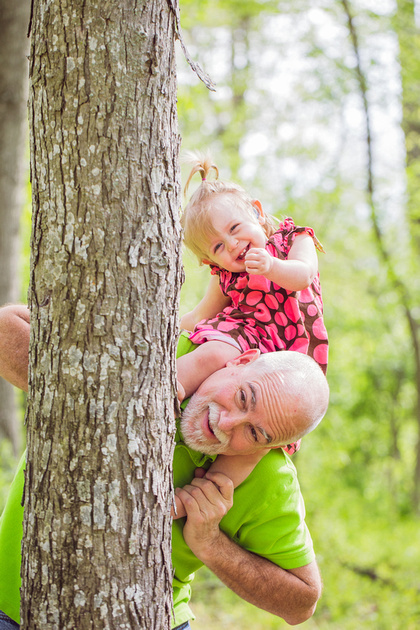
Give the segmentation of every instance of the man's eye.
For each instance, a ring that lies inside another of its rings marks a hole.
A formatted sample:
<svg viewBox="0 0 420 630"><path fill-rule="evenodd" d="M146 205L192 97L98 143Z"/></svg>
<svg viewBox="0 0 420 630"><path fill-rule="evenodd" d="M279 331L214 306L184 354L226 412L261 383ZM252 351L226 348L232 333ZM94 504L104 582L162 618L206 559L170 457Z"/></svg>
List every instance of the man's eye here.
<svg viewBox="0 0 420 630"><path fill-rule="evenodd" d="M252 426L251 431L251 433L253 438L255 442L258 442L258 435L256 430Z"/></svg>
<svg viewBox="0 0 420 630"><path fill-rule="evenodd" d="M240 401L243 406L245 406L246 402L246 395L244 390L240 390Z"/></svg>

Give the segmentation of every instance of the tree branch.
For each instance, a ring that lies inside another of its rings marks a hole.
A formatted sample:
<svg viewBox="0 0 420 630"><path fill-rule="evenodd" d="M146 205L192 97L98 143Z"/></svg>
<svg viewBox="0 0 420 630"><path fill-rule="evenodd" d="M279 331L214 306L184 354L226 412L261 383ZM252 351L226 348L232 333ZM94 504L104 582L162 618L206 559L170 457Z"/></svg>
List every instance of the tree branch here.
<svg viewBox="0 0 420 630"><path fill-rule="evenodd" d="M169 6L175 17L175 28L176 36L179 41L187 62L198 77L206 86L211 91L216 91L215 85L209 75L203 70L199 64L193 61L184 42L180 20L179 4L177 0L167 0Z"/></svg>

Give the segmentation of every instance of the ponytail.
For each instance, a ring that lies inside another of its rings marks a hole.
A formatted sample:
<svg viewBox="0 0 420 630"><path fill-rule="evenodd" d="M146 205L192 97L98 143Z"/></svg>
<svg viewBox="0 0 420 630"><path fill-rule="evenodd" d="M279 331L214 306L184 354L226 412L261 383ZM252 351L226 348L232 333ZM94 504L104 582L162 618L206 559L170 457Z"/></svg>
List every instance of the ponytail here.
<svg viewBox="0 0 420 630"><path fill-rule="evenodd" d="M251 198L242 187L236 184L219 180L219 169L208 154L198 153L189 153L184 160L192 165L183 193L186 195L193 177L197 173L201 174L201 183L192 195L181 216L181 224L183 228L185 245L196 255L200 263L209 257L205 247L212 232L212 225L211 218L212 202L216 200L217 196L226 195L233 197L233 201L246 212L255 218L254 209ZM268 238L276 231L275 220L269 215L265 215L266 221L263 227ZM212 174L213 170L216 177L208 179L208 176Z"/></svg>

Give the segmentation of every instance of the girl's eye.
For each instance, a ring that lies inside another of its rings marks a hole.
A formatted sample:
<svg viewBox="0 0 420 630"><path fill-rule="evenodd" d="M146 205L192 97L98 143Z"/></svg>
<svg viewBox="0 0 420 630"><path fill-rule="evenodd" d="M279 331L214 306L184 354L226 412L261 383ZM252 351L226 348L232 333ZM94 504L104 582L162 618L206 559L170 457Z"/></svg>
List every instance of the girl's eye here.
<svg viewBox="0 0 420 630"><path fill-rule="evenodd" d="M235 231L239 226L239 224L234 224L231 228L231 233Z"/></svg>
<svg viewBox="0 0 420 630"><path fill-rule="evenodd" d="M214 253L218 253L217 252L221 246L220 242L219 244L217 244L214 248Z"/></svg>

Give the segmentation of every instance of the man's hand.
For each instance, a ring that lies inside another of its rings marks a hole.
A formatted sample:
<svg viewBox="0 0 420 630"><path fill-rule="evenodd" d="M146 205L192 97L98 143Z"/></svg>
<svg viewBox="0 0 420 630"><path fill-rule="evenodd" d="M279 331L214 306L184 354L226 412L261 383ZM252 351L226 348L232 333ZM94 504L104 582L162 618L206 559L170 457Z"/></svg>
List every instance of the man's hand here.
<svg viewBox="0 0 420 630"><path fill-rule="evenodd" d="M9 305L4 307L0 308L0 376L15 386L25 391L28 391L28 357L30 333L30 316L28 308L23 305Z"/></svg>
<svg viewBox="0 0 420 630"><path fill-rule="evenodd" d="M212 473L208 472L204 478L195 477L190 484L175 490L176 495L182 502L187 514L187 519L183 531L185 541L195 555L204 563L215 551L215 546L223 535L219 528L219 524L221 520L232 506L233 502L233 483L227 476L221 473Z"/></svg>
<svg viewBox="0 0 420 630"><path fill-rule="evenodd" d="M272 268L273 262L273 258L265 249L261 248L250 248L245 257L245 266L246 272L252 275L262 275L264 276L270 272Z"/></svg>

